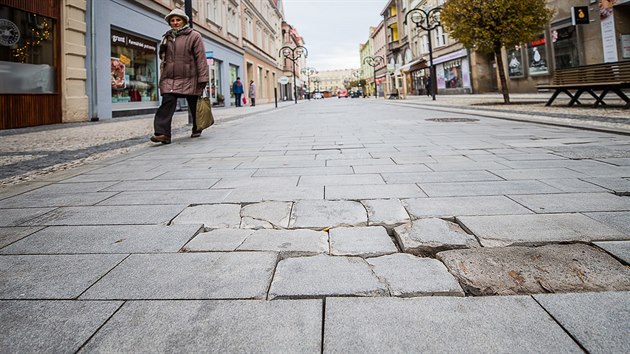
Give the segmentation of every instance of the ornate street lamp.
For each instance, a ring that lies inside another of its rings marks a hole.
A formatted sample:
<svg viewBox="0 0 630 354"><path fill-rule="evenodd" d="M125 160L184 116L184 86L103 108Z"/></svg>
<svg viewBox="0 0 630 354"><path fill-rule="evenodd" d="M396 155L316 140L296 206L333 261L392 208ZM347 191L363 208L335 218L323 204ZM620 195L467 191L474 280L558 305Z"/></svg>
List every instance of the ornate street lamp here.
<svg viewBox="0 0 630 354"><path fill-rule="evenodd" d="M316 69L312 67L308 67L303 69L302 70L302 74L306 75L307 77L307 97L309 101L310 99L310 75L315 74L317 73Z"/></svg>
<svg viewBox="0 0 630 354"><path fill-rule="evenodd" d="M384 60L385 59L381 56L368 56L364 58L364 63L372 67L373 69L373 77L375 94L375 98L378 98L378 92L376 82L376 66L383 64Z"/></svg>
<svg viewBox="0 0 630 354"><path fill-rule="evenodd" d="M288 46L285 46L279 49L279 56L284 56L284 58L290 60L292 63L292 69L294 85L294 92L295 102L297 105L297 94L296 75L295 71L296 61L303 56L307 59L308 53L306 48L302 46L297 46L293 48Z"/></svg>
<svg viewBox="0 0 630 354"><path fill-rule="evenodd" d="M418 27L428 32L429 67L430 69L430 88L433 100L435 100L435 88L437 82L435 72L435 68L433 64L432 43L431 31L441 26L440 19L440 13L442 9L440 6L427 11L425 11L419 8L413 9L406 14L404 23L407 24L407 21L410 17L412 22Z"/></svg>
<svg viewBox="0 0 630 354"><path fill-rule="evenodd" d="M313 80L313 81L316 86L316 89L319 93L320 89L319 85L321 81L320 80L318 77L314 77Z"/></svg>

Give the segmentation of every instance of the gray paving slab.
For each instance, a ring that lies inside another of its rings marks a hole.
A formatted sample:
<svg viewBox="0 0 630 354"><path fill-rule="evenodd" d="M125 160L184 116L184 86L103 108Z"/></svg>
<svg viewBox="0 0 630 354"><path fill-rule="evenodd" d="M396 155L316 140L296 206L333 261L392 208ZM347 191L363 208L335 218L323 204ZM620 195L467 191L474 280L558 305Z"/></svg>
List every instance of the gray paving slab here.
<svg viewBox="0 0 630 354"><path fill-rule="evenodd" d="M296 187L275 185L277 186L261 187L251 186L232 189L229 195L224 200L224 202L239 203L252 203L266 201L290 201L304 199L324 199L324 186L304 186Z"/></svg>
<svg viewBox="0 0 630 354"><path fill-rule="evenodd" d="M389 158L365 158L363 159L335 159L326 161L326 166L332 167L337 166L365 166L388 165L395 165L394 161Z"/></svg>
<svg viewBox="0 0 630 354"><path fill-rule="evenodd" d="M513 245L536 245L561 242L584 242L608 240L619 240L628 238L628 236L602 223L580 214L530 214L526 215L478 216L467 216L457 217L460 224L476 236L484 247L501 247Z"/></svg>
<svg viewBox="0 0 630 354"><path fill-rule="evenodd" d="M416 184L389 184L383 185L379 184L377 185L366 185L340 186L334 185L326 187L325 194L326 199L331 200L349 199L353 200L364 199L375 199L398 198L419 198L427 196Z"/></svg>
<svg viewBox="0 0 630 354"><path fill-rule="evenodd" d="M402 201L411 217L415 219L429 217L442 217L451 218L456 216L471 215L495 215L526 214L532 212L514 201L504 196L474 196L470 197L423 198L403 199Z"/></svg>
<svg viewBox="0 0 630 354"><path fill-rule="evenodd" d="M472 161L465 163L454 162L440 163L430 164L426 164L431 170L440 172L451 171L463 171L486 170L490 170L492 171L504 169L511 169L511 168L500 163L495 162L491 161L483 161L479 162Z"/></svg>
<svg viewBox="0 0 630 354"><path fill-rule="evenodd" d="M353 352L360 353L408 352L515 353L549 352L558 353L582 353L581 349L545 311L530 297L515 296L507 297L462 298L454 297L423 297L406 299L396 298L330 298L326 300L323 353Z"/></svg>
<svg viewBox="0 0 630 354"><path fill-rule="evenodd" d="M527 194L538 193L542 194L551 193L558 193L560 190L539 181L531 180L512 180L508 181L491 181L469 182L443 183L419 183L418 185L428 196L433 197L466 196L477 196Z"/></svg>
<svg viewBox="0 0 630 354"><path fill-rule="evenodd" d="M81 299L231 299L265 299L272 278L278 255L272 252L236 252L234 253L189 253L132 255L101 279L82 295Z"/></svg>
<svg viewBox="0 0 630 354"><path fill-rule="evenodd" d="M0 227L0 249L17 241L38 231L42 229L42 227Z"/></svg>
<svg viewBox="0 0 630 354"><path fill-rule="evenodd" d="M603 293L544 294L534 295L534 299L576 340L590 353L626 353L630 352L630 310L630 292L607 292Z"/></svg>
<svg viewBox="0 0 630 354"><path fill-rule="evenodd" d="M387 283L392 296L403 297L432 296L464 296L464 292L457 281L448 271L444 264L434 259L417 257L409 254L398 253L374 258L370 258L366 260L372 267L376 275Z"/></svg>
<svg viewBox="0 0 630 354"><path fill-rule="evenodd" d="M487 171L460 171L450 172L430 172L408 173L383 173L381 174L387 183L395 184L416 183L449 182L461 182L484 181L495 181L502 180L501 178Z"/></svg>
<svg viewBox="0 0 630 354"><path fill-rule="evenodd" d="M195 225L174 225L170 226L158 225L116 225L86 226L54 226L48 227L31 235L0 250L0 254L45 254L120 253L124 254L129 253L177 252L194 236L203 228L201 224Z"/></svg>
<svg viewBox="0 0 630 354"><path fill-rule="evenodd" d="M402 203L399 199L375 199L373 200L365 200L361 201L368 213L368 225L373 226L383 226L389 229L399 225L410 221L410 217Z"/></svg>
<svg viewBox="0 0 630 354"><path fill-rule="evenodd" d="M377 174L388 173L414 173L431 172L432 170L425 164L407 164L405 165L382 165L360 166L353 166L352 169L354 173L361 174L372 174L379 173Z"/></svg>
<svg viewBox="0 0 630 354"><path fill-rule="evenodd" d="M612 255L626 264L630 265L630 240L625 241L614 241L594 242L595 245L603 249Z"/></svg>
<svg viewBox="0 0 630 354"><path fill-rule="evenodd" d="M0 209L2 211L0 214L0 226L17 226L22 224L37 217L45 214L56 209L54 208L21 208L19 209Z"/></svg>
<svg viewBox="0 0 630 354"><path fill-rule="evenodd" d="M630 157L630 153L626 149L615 147L592 145L583 145L579 146L563 146L553 147L552 150L557 154L564 157L574 159L608 158L615 157Z"/></svg>
<svg viewBox="0 0 630 354"><path fill-rule="evenodd" d="M220 180L216 178L214 179L204 179L176 180L161 180L139 181L124 181L103 189L105 191L157 191L180 190L208 190Z"/></svg>
<svg viewBox="0 0 630 354"><path fill-rule="evenodd" d="M613 177L609 178L603 177L594 178L582 178L582 180L607 189L612 191L618 194L630 194L630 179L622 178L618 177L614 178Z"/></svg>
<svg viewBox="0 0 630 354"><path fill-rule="evenodd" d="M389 292L386 285L377 278L370 268L367 262L361 258L355 257L336 257L323 255L309 257L289 258L280 261L277 266L275 275L269 291L268 299L285 298L312 298L336 296L388 296Z"/></svg>
<svg viewBox="0 0 630 354"><path fill-rule="evenodd" d="M346 175L354 173L352 167L348 166L338 166L334 167L300 167L278 168L260 168L252 175L257 177L272 176L302 176L339 175Z"/></svg>
<svg viewBox="0 0 630 354"><path fill-rule="evenodd" d="M307 200L301 200L294 203L289 228L306 228L320 230L326 228L330 228L344 226L367 226L367 211L361 203L352 201Z"/></svg>
<svg viewBox="0 0 630 354"><path fill-rule="evenodd" d="M40 194L24 194L5 199L0 201L0 209L17 208L39 208L52 207L75 206L87 206L94 205L115 195L116 195L116 192L96 192L94 193L82 193L72 194L68 193L52 194L48 194L44 195Z"/></svg>
<svg viewBox="0 0 630 354"><path fill-rule="evenodd" d="M28 301L6 300L0 302L0 347L4 353L49 353L76 352L108 319L123 303L118 301L94 301L90 302L70 301Z"/></svg>
<svg viewBox="0 0 630 354"><path fill-rule="evenodd" d="M73 299L77 297L100 278L124 259L127 255L1 255L0 260L0 299Z"/></svg>
<svg viewBox="0 0 630 354"><path fill-rule="evenodd" d="M541 179L540 181L557 189L563 192L576 193L604 192L608 191L604 188L591 183L586 182L579 179L570 178L568 179Z"/></svg>
<svg viewBox="0 0 630 354"><path fill-rule="evenodd" d="M102 206L80 207L62 207L23 223L26 226L51 225L136 225L140 224L159 225L164 225L169 222L186 207L183 205L144 205L140 206Z"/></svg>
<svg viewBox="0 0 630 354"><path fill-rule="evenodd" d="M613 164L619 166L630 166L630 157L627 157L623 158L598 158L598 160L606 163Z"/></svg>
<svg viewBox="0 0 630 354"><path fill-rule="evenodd" d="M297 186L298 182L299 176L264 177L251 177L247 176L245 177L240 177L222 178L219 183L213 186L213 189L229 189L247 187L269 188L273 185L276 189L279 186Z"/></svg>
<svg viewBox="0 0 630 354"><path fill-rule="evenodd" d="M111 186L120 183L116 181L108 181L106 182L95 182L73 183L66 183L64 182L47 185L27 193L29 195L46 195L51 194L74 193L91 193L95 192L104 191Z"/></svg>
<svg viewBox="0 0 630 354"><path fill-rule="evenodd" d="M479 247L478 243L474 236L466 233L460 226L455 223L436 218L425 218L415 220L409 223L399 226L394 229L394 235L403 252L424 256L432 256L438 252L451 249L457 249Z"/></svg>
<svg viewBox="0 0 630 354"><path fill-rule="evenodd" d="M511 169L491 170L491 172L507 180L538 180L542 179L575 178L588 177L582 173L565 168L546 168L544 169Z"/></svg>
<svg viewBox="0 0 630 354"><path fill-rule="evenodd" d="M277 353L315 353L321 351L323 306L321 300L292 300L288 301L139 301L127 302L86 345L81 352L135 352L139 350L150 352L208 352Z"/></svg>
<svg viewBox="0 0 630 354"><path fill-rule="evenodd" d="M548 194L540 195L536 194L528 195L515 195L510 197L517 202L537 213L556 213L579 212L627 211L630 211L630 198L618 196L610 193L567 193L563 194Z"/></svg>
<svg viewBox="0 0 630 354"><path fill-rule="evenodd" d="M168 180L191 179L204 179L229 178L248 177L253 175L257 170L253 169L249 170L243 169L238 170L226 169L220 169L214 170L206 168L201 169L197 168L189 168L185 169L169 170L160 175L153 180Z"/></svg>
<svg viewBox="0 0 630 354"><path fill-rule="evenodd" d="M368 185L385 184L385 182L379 174L357 174L353 175L340 175L318 176L301 176L299 182L299 186L308 186L313 185L320 186L343 185Z"/></svg>
<svg viewBox="0 0 630 354"><path fill-rule="evenodd" d="M265 202L256 203L246 205L241 208L241 228L288 228L290 217L290 213L293 206L292 202L267 201Z"/></svg>
<svg viewBox="0 0 630 354"><path fill-rule="evenodd" d="M236 250L241 251L274 251L279 253L281 258L292 257L307 256L321 254L328 254L329 250L328 237L327 232L304 229L298 230L257 230L246 238L242 244L238 246Z"/></svg>
<svg viewBox="0 0 630 354"><path fill-rule="evenodd" d="M241 221L241 204L211 204L209 205L202 205L190 206L183 210L172 222L174 224L203 224L206 230L218 228L239 228Z"/></svg>
<svg viewBox="0 0 630 354"><path fill-rule="evenodd" d="M184 246L183 250L187 252L200 252L223 251L235 251L239 245L243 243L248 236L255 232L251 229L216 229L201 233L197 235L189 242Z"/></svg>
<svg viewBox="0 0 630 354"><path fill-rule="evenodd" d="M151 180L163 174L165 172L157 171L129 171L127 172L90 174L88 173L81 174L77 176L69 178L64 180L65 183L88 182L120 181L137 180Z"/></svg>
<svg viewBox="0 0 630 354"><path fill-rule="evenodd" d="M595 247L583 244L565 244L561 245L547 245L539 247L526 247L520 246L446 251L438 253L437 258L441 260L458 280L466 292L473 295L503 295L599 291L613 291L630 290L630 270L607 253Z"/></svg>
<svg viewBox="0 0 630 354"><path fill-rule="evenodd" d="M100 203L99 205L157 205L180 204L192 204L219 203L223 201L226 196L230 194L230 190L164 190L160 191L133 191L121 192L114 196Z"/></svg>
<svg viewBox="0 0 630 354"><path fill-rule="evenodd" d="M398 251L395 245L384 227L378 226L371 226L367 227L344 227L334 228L329 230L330 240L330 255L345 256L374 257L395 253Z"/></svg>

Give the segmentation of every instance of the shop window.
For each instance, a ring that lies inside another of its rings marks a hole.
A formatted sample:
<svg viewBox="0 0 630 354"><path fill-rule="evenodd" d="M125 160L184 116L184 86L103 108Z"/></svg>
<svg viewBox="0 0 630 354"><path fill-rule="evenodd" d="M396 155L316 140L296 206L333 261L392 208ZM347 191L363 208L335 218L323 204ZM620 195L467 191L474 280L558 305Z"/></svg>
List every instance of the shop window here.
<svg viewBox="0 0 630 354"><path fill-rule="evenodd" d="M565 68L579 66L580 64L577 43L576 26L569 26L561 28L552 31L552 38L554 54L554 62L556 68Z"/></svg>
<svg viewBox="0 0 630 354"><path fill-rule="evenodd" d="M507 56L508 74L509 78L521 78L525 76L524 68L523 51L521 46L516 46L506 51Z"/></svg>
<svg viewBox="0 0 630 354"><path fill-rule="evenodd" d="M0 6L0 74L2 78L0 82L0 93L54 93L56 89L55 84L56 79L55 68L57 64L55 52L56 35L55 30L57 21L46 17L4 6Z"/></svg>
<svg viewBox="0 0 630 354"><path fill-rule="evenodd" d="M544 35L545 34L541 34L532 41L528 43L528 55L529 75L541 75L548 74L548 63L547 58L546 39Z"/></svg>
<svg viewBox="0 0 630 354"><path fill-rule="evenodd" d="M233 98L234 98L233 88L233 84L236 80L238 76L238 67L230 64L229 68L230 84L230 97Z"/></svg>
<svg viewBox="0 0 630 354"><path fill-rule="evenodd" d="M157 44L155 41L145 39L120 31L111 29L111 76L112 98L112 103L141 102L147 102L158 101Z"/></svg>
<svg viewBox="0 0 630 354"><path fill-rule="evenodd" d="M445 62L443 65L445 85L445 88L463 88L462 73L462 63L461 59Z"/></svg>

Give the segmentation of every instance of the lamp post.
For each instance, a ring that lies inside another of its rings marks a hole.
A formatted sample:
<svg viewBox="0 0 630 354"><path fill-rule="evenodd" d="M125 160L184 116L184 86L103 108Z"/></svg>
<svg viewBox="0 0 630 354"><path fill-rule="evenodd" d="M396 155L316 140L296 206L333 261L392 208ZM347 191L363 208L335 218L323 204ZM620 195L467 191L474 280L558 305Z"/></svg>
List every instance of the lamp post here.
<svg viewBox="0 0 630 354"><path fill-rule="evenodd" d="M318 77L315 77L314 79L313 77L313 81L316 86L316 89L319 93L320 89L319 85L321 81L320 80Z"/></svg>
<svg viewBox="0 0 630 354"><path fill-rule="evenodd" d="M315 74L317 73L316 69L311 67L307 67L307 68L302 69L302 74L306 75L307 77L307 97L310 102L310 75Z"/></svg>
<svg viewBox="0 0 630 354"><path fill-rule="evenodd" d="M373 69L373 77L375 94L375 98L378 98L378 92L376 82L376 71L375 67L380 65L384 62L384 58L381 56L368 56L364 58L364 63L372 67Z"/></svg>
<svg viewBox="0 0 630 354"><path fill-rule="evenodd" d="M285 46L279 49L279 56L284 56L284 58L290 60L292 63L292 69L294 85L294 90L295 104L297 104L297 95L296 74L295 69L296 61L304 55L304 58L307 58L308 52L306 48L302 46L297 46L293 48L289 46Z"/></svg>
<svg viewBox="0 0 630 354"><path fill-rule="evenodd" d="M435 93L436 81L435 68L433 64L432 43L431 31L441 26L440 19L440 13L442 9L440 6L427 11L417 8L411 10L406 14L404 23L407 24L407 21L410 17L412 22L418 27L428 32L429 67L430 71L430 88L432 96L432 100L435 100Z"/></svg>

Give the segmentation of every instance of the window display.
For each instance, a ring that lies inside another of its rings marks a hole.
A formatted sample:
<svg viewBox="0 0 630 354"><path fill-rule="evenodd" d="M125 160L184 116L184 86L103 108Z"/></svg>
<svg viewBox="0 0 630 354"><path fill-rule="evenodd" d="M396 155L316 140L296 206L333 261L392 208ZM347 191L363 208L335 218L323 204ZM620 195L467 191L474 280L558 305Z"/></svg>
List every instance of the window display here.
<svg viewBox="0 0 630 354"><path fill-rule="evenodd" d="M112 103L140 102L149 102L158 101L157 49L156 41L144 39L112 28L111 33L111 71Z"/></svg>
<svg viewBox="0 0 630 354"><path fill-rule="evenodd" d="M462 63L461 59L445 62L443 65L444 72L445 88L463 88L462 75L462 70L461 63Z"/></svg>
<svg viewBox="0 0 630 354"><path fill-rule="evenodd" d="M576 26L570 26L557 29L552 31L552 38L555 64L556 68L563 68L580 66L577 44Z"/></svg>
<svg viewBox="0 0 630 354"><path fill-rule="evenodd" d="M508 74L510 78L520 78L524 77L525 72L524 71L524 67L523 52L520 46L515 47L507 50L507 54Z"/></svg>
<svg viewBox="0 0 630 354"><path fill-rule="evenodd" d="M55 71L56 62L55 47L56 34L55 32L56 24L55 20L32 13L5 6L0 6L0 73L2 73L2 80L0 80L0 93L55 93Z"/></svg>
<svg viewBox="0 0 630 354"><path fill-rule="evenodd" d="M546 39L544 34L540 34L536 39L528 43L528 49L529 75L537 75L548 74L547 52L546 47Z"/></svg>

